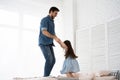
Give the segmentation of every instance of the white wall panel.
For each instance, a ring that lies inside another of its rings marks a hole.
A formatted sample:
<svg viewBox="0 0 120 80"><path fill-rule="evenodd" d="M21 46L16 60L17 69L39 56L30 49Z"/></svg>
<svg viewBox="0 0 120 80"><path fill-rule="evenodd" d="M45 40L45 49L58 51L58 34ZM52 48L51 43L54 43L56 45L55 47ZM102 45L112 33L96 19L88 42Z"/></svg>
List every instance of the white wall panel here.
<svg viewBox="0 0 120 80"><path fill-rule="evenodd" d="M77 59L79 59L80 67L81 71L86 71L90 70L90 64L91 60L90 56L91 56L90 52L90 48L89 37L89 29L85 30L82 31L78 30L76 34L77 34L76 39L76 45L77 43L76 48L76 53L77 53L79 58Z"/></svg>
<svg viewBox="0 0 120 80"><path fill-rule="evenodd" d="M91 28L91 47L92 61L92 68L93 70L97 70L106 69L106 65L107 67L106 62L106 58L105 60L106 56L105 53L106 55L105 41L105 25L101 24L102 25L98 25Z"/></svg>
<svg viewBox="0 0 120 80"><path fill-rule="evenodd" d="M112 21L111 20L108 24L108 46L109 60L109 68L112 69L120 69L120 18L119 18L117 19L116 19Z"/></svg>

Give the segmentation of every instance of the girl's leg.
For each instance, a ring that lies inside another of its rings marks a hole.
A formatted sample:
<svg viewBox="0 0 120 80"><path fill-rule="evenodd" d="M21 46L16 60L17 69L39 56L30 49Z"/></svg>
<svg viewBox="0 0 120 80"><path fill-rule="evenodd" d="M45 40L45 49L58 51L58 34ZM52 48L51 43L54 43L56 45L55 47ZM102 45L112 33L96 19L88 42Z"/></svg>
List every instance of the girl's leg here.
<svg viewBox="0 0 120 80"><path fill-rule="evenodd" d="M66 74L68 76L66 77L78 78L79 78L79 74L70 72Z"/></svg>
<svg viewBox="0 0 120 80"><path fill-rule="evenodd" d="M80 77L79 74L75 73L73 73L71 74L75 77L73 78L79 78Z"/></svg>
<svg viewBox="0 0 120 80"><path fill-rule="evenodd" d="M69 77L74 77L72 73L73 72L70 72L66 74L68 78Z"/></svg>

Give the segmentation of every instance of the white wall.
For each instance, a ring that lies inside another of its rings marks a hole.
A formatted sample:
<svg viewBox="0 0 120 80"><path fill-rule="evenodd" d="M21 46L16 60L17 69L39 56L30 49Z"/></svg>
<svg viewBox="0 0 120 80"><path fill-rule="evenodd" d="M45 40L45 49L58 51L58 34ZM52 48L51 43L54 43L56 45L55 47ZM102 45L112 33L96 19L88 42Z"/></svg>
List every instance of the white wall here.
<svg viewBox="0 0 120 80"><path fill-rule="evenodd" d="M37 0L10 0L12 1L6 0L1 0L0 3L0 58L0 79L3 80L12 80L13 77L26 77L43 76L44 58L38 46L38 45L39 23L41 18L42 18L48 14L48 9L52 6L54 5L60 8L60 11L58 15L55 20L56 26L56 32L59 37L63 40L67 40L66 39L70 40L72 44L74 49L79 57L79 60L81 71L87 71L87 72L92 70L95 71L103 69L119 69L120 67L119 61L120 57L120 47L119 43L120 39L120 23L120 1L118 0L65 0L61 1L55 0L49 1L51 0L41 0L43 1ZM64 54L63 51L57 43L55 43L56 45L55 49L56 61L55 67L53 68L52 75L60 75L59 71L61 68L63 63L64 57L63 58Z"/></svg>
<svg viewBox="0 0 120 80"><path fill-rule="evenodd" d="M63 12L64 10L63 15L64 19L63 17L64 27L64 32L65 32L64 36L64 40L70 40L74 49L74 51L76 46L75 45L76 41L75 43L76 36L75 32L77 20L76 19L77 16L75 15L77 15L76 10L77 9L76 0L64 0L63 3Z"/></svg>
<svg viewBox="0 0 120 80"><path fill-rule="evenodd" d="M55 6L59 8L60 10L60 12L55 20L56 26L56 32L58 36L62 39L64 38L64 32L62 12L62 1L60 1L52 0L51 2L48 0L41 0L43 1L36 0L32 1L34 0L0 0L0 76L1 74L0 79L3 80L12 80L13 77L33 77L38 76L36 77L43 76L44 64L45 61L40 49L38 45L39 28L40 20L44 17L48 15L48 11L51 6ZM57 43L55 43L56 45L55 49L56 63L51 74L52 75L56 75L60 74L60 69L61 69L64 58L63 55L64 55L63 51ZM63 58L62 60L60 59Z"/></svg>
<svg viewBox="0 0 120 80"><path fill-rule="evenodd" d="M120 69L120 62L119 64L120 58L120 43L119 45L120 39L120 18L120 1L118 0L77 0L77 19L76 38L76 50L78 55L79 53L79 58L81 67L81 71L92 71L112 69Z"/></svg>

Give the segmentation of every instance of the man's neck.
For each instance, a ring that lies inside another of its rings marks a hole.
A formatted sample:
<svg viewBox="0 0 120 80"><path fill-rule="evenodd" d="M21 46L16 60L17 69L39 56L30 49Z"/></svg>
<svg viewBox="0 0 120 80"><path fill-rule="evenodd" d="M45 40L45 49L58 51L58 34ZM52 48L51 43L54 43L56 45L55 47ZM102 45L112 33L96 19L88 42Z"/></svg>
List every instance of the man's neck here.
<svg viewBox="0 0 120 80"><path fill-rule="evenodd" d="M54 19L52 15L49 14L49 16L53 19Z"/></svg>

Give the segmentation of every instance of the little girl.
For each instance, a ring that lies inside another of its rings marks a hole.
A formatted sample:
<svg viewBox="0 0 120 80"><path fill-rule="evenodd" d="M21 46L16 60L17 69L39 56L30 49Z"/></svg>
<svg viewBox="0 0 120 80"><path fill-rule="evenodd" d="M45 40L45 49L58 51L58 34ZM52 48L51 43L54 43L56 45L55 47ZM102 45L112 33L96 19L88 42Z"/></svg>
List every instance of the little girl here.
<svg viewBox="0 0 120 80"><path fill-rule="evenodd" d="M69 77L77 77L76 71L77 72L79 72L80 71L79 66L79 65L76 59L77 57L74 52L70 42L71 41L68 40L64 41L64 43L62 42L60 42L61 47L65 49L65 58L62 70L61 69L61 74L66 74L68 78Z"/></svg>

